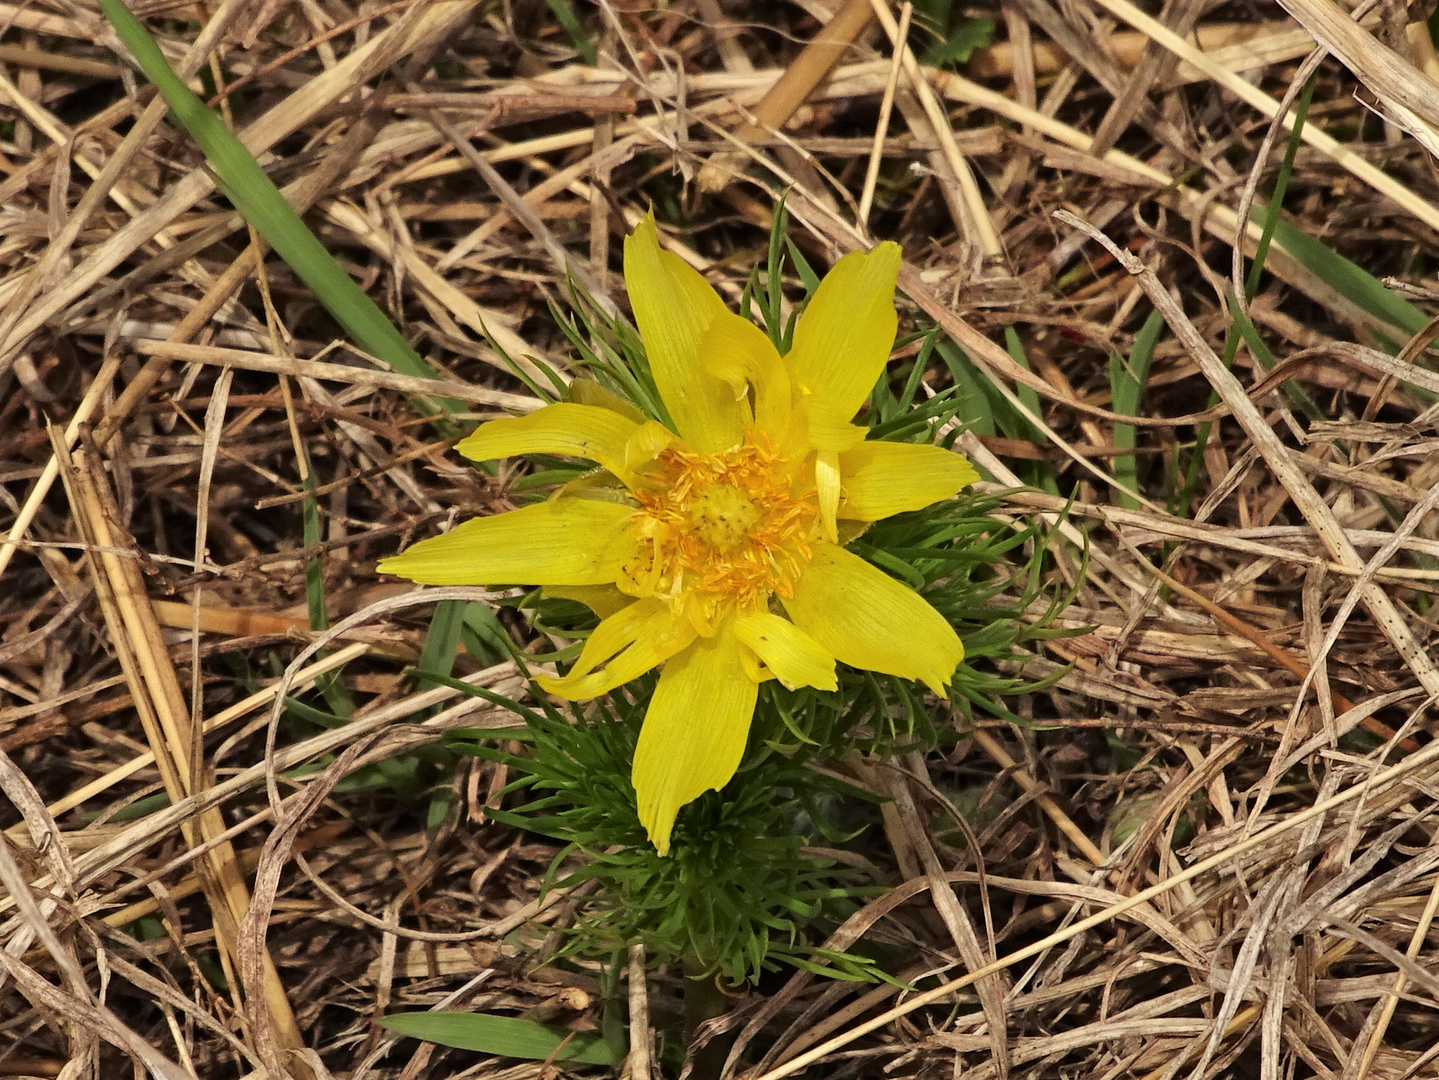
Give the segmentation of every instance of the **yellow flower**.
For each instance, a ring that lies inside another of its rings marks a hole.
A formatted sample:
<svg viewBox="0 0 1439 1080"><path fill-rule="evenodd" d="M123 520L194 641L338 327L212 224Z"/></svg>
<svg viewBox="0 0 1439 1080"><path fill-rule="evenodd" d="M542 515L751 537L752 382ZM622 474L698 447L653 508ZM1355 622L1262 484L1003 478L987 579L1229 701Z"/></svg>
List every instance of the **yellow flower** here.
<svg viewBox="0 0 1439 1080"><path fill-rule="evenodd" d="M528 453L569 455L594 461L610 474L574 481L546 502L466 523L380 563L379 570L433 585L523 583L583 601L603 617L571 671L562 678L539 677L544 689L575 701L601 695L663 663L641 732L631 773L640 818L659 854L666 854L677 811L691 800L730 781L742 758L761 680L834 690L836 662L921 681L940 696L964 654L960 639L942 616L919 595L842 547L838 532L949 498L977 477L966 459L935 446L865 441L866 430L850 423L885 368L898 325L893 300L901 249L891 242L842 258L824 279L797 324L792 349L782 358L758 327L732 313L698 273L660 248L652 215L641 222L624 246L625 280L653 377L673 426L652 422L590 383L576 382L572 401L484 424L456 447L474 461Z"/></svg>

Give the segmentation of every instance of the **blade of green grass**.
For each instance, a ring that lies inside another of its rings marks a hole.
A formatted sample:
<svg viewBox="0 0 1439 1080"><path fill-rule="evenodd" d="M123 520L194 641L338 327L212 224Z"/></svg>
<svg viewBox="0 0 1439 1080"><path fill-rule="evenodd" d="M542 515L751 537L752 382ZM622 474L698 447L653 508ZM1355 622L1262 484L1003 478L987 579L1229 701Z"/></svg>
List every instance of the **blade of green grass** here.
<svg viewBox="0 0 1439 1080"><path fill-rule="evenodd" d="M1279 213L1292 173L1300 141L1300 134L1314 90L1315 79L1311 77L1295 107L1296 121L1291 131L1283 161L1277 173L1274 191L1269 201L1255 200L1250 216L1263 222L1261 236L1245 285L1246 298L1251 299L1256 295L1260 276L1271 240L1277 240L1290 255L1355 304L1376 318L1409 334L1419 333L1427 322L1427 317L1421 310L1354 263L1283 219Z"/></svg>
<svg viewBox="0 0 1439 1080"><path fill-rule="evenodd" d="M461 600L446 600L437 603L428 628L417 665L423 671L451 672L457 655L468 602ZM418 680L423 688L432 685L422 677Z"/></svg>
<svg viewBox="0 0 1439 1080"><path fill-rule="evenodd" d="M1017 332L1013 327L1005 327L1006 349L1013 360L1027 371L1032 370L1028 357ZM1017 396L1026 409L1036 416L1042 415L1042 408L1037 393L1028 385L1020 384L1016 386ZM1027 420L1023 420L1023 433L1016 433L1016 437L1027 438L1039 445L1044 445L1049 440Z"/></svg>
<svg viewBox="0 0 1439 1080"><path fill-rule="evenodd" d="M316 556L305 560L305 582L308 614L311 630L324 631L330 627L322 558ZM313 493L316 487L312 468L306 454L304 484L307 494L302 503L302 526L304 547L308 550L319 547L323 539L319 509ZM355 711L355 703L338 672L329 672L315 681L334 715L348 719ZM328 655L323 650L318 656Z"/></svg>
<svg viewBox="0 0 1439 1080"><path fill-rule="evenodd" d="M1284 157L1277 174L1272 197L1267 203L1256 198L1250 215L1261 221L1261 238L1256 247L1256 257L1246 278L1245 289L1247 300L1252 300L1256 292L1271 240L1285 225L1280 216L1280 211L1300 145L1308 106L1312 97L1312 79L1298 101ZM1210 421L1197 428L1194 448L1190 456L1182 485L1175 493L1170 508L1171 513L1185 514L1197 487L1200 469L1212 426ZM1222 360L1226 370L1233 365L1241 336L1232 324L1226 337ZM1283 247L1312 270L1319 271L1295 251L1281 234L1280 241ZM1211 392L1208 407L1212 409L1219 399L1217 393Z"/></svg>
<svg viewBox="0 0 1439 1080"><path fill-rule="evenodd" d="M1257 329L1236 305L1231 308L1233 324L1258 364L1266 371L1272 370L1279 363L1258 333ZM1296 380L1285 380L1281 385L1294 404L1312 421L1325 420L1326 415L1313 400L1305 389ZM1342 443L1335 443L1340 449L1344 448Z"/></svg>
<svg viewBox="0 0 1439 1080"><path fill-rule="evenodd" d="M467 649L476 660L487 665L499 663L514 656L515 648L493 608L482 603L469 603L463 613L462 636Z"/></svg>
<svg viewBox="0 0 1439 1080"><path fill-rule="evenodd" d="M358 347L404 374L432 378L436 374L414 350L398 330L305 225L247 149L171 68L153 39L120 0L99 0L102 10L142 70L170 104L173 115L205 153L221 191L305 283ZM467 411L462 403L439 397L413 400L412 404L423 416L436 417ZM442 433L448 436L461 433L445 421Z"/></svg>
<svg viewBox="0 0 1439 1080"><path fill-rule="evenodd" d="M1008 437L1031 442L1037 446L1048 445L1048 439L1025 415L1020 413L1006 402L1006 409L997 415L1002 429ZM1059 495L1060 491L1051 466L1045 461L1023 462L1016 470L1016 474L1030 484L1052 495ZM1033 371L1019 335L1013 327L1005 327L1006 348L1012 359L1027 371ZM1037 393L1027 385L1019 384L1015 388L1019 400L1029 414L1039 418L1044 413ZM1005 419L1006 413L1011 419L1007 425Z"/></svg>
<svg viewBox="0 0 1439 1080"><path fill-rule="evenodd" d="M586 63L592 67L597 64L597 52L594 42L585 29L568 0L548 0L549 6L559 22L569 36Z"/></svg>
<svg viewBox="0 0 1439 1080"><path fill-rule="evenodd" d="M1295 120L1278 173L1270 200L1274 207L1282 207L1297 156L1302 128L1305 122L1317 80L1314 75L1307 82L1295 106ZM1259 282L1275 230L1281 218L1277 212L1267 212L1263 215L1260 238L1256 245L1255 255L1245 281L1245 298L1251 301L1257 292Z"/></svg>
<svg viewBox="0 0 1439 1080"><path fill-rule="evenodd" d="M478 1052L531 1060L553 1060L615 1067L622 1059L601 1036L516 1018L489 1014L439 1011L395 1014L381 1018L382 1025L395 1033L444 1045Z"/></svg>
<svg viewBox="0 0 1439 1080"><path fill-rule="evenodd" d="M1127 363L1116 352L1110 355L1110 379L1113 411L1125 415L1138 415L1139 402L1151 365L1155 348L1165 324L1161 312L1154 310L1136 336ZM1114 458L1112 472L1118 486L1117 495L1119 504L1125 508L1137 510L1142 506L1135 496L1138 492L1137 465L1134 450L1136 446L1136 428L1133 424L1114 423L1113 438L1115 446L1128 453L1119 453Z"/></svg>
<svg viewBox="0 0 1439 1080"><path fill-rule="evenodd" d="M1008 403L989 387L960 348L947 339L937 339L935 347L960 392L962 405L958 416L969 430L980 436L995 436L999 430L996 412L1009 409Z"/></svg>
<svg viewBox="0 0 1439 1080"><path fill-rule="evenodd" d="M1274 231L1275 238L1293 257L1366 312L1385 323L1409 334L1419 333L1429 320L1421 309L1385 286L1382 282L1353 262L1291 224L1276 216ZM1255 216L1268 208L1255 201Z"/></svg>

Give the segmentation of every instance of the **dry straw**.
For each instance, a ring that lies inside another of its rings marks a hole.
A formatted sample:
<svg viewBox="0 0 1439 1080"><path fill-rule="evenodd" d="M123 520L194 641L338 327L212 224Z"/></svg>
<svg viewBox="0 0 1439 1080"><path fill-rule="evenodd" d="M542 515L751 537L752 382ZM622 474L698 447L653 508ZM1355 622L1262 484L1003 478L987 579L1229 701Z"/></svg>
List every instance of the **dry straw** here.
<svg viewBox="0 0 1439 1080"><path fill-rule="evenodd" d="M606 996L627 1011L630 1076L678 1068L674 1039L657 1039L677 992L642 951L623 954L614 980L554 957L585 898L540 888L554 848L491 819L511 776L503 765L442 750L476 728L491 747L515 734L515 716L452 686L407 683L402 667L429 653L417 601L375 578L373 562L461 517L515 505L524 474L463 468L408 404L421 390L450 396L482 416L537 408L529 382L559 391L600 337L554 329L578 284L616 312L618 239L655 205L672 250L738 303L782 192L796 250L816 269L879 238L903 243L906 328L941 331L911 389L919 403L959 382L969 409L942 432L987 470L1005 527L1052 530L1043 573L1075 600L1023 670L1053 682L1009 703L1020 721L946 713L942 752L823 765L889 803L862 836L827 852L873 887L826 943L838 952L874 943L903 990L786 974L721 1020L748 1080L848 1068L864 1075L1054 1076L1422 1076L1434 1071L1436 856L1430 611L1438 588L1436 379L1424 357L1438 201L1439 86L1426 27L1315 0L1283 0L1289 20L1220 21L1177 3L1156 19L1123 0L1017 0L966 67L933 69L922 58L943 35L907 6L866 0L771 10L702 1L655 13L612 4L490 9L466 0L365 9L225 2L206 15L180 8L143 15L172 65L205 91L241 79L222 112L331 250L441 374L430 383L334 347L335 327L236 215L90 6L0 3L4 163L0 189L0 786L14 807L0 859L0 959L9 1010L0 1068L36 1075L106 1074L131 1057L156 1076L443 1077L493 1065L432 1047L407 1052L378 1033L383 1012L451 1007L530 1015L569 1030L598 1026ZM527 613L468 628L456 671L480 691L522 697L523 681L485 642L543 648ZM1305 56L1322 47L1312 103L1294 148L1283 219L1253 297L1233 302L1265 232L1261 214L1297 122ZM599 63L580 63L553 8L574 9ZM901 391L923 338L903 341L893 368ZM1164 320L1151 356L1135 355L1150 312ZM1114 388L1147 370L1131 416ZM1116 497L1127 454L1138 506Z"/></svg>

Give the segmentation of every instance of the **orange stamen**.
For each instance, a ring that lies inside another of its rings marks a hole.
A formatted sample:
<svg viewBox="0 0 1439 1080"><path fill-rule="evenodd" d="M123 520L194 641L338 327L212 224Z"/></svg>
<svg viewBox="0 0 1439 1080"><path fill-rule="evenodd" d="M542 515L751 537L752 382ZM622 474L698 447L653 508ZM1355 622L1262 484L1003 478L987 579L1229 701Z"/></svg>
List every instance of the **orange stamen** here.
<svg viewBox="0 0 1439 1080"><path fill-rule="evenodd" d="M751 432L740 446L716 454L699 454L672 447L663 451L633 489L641 508L634 533L642 540L639 564L628 577L640 592L676 598L703 634L728 610L765 610L771 596L792 597L794 580L811 557L810 542L818 526L818 507L811 475L778 455L764 435Z"/></svg>

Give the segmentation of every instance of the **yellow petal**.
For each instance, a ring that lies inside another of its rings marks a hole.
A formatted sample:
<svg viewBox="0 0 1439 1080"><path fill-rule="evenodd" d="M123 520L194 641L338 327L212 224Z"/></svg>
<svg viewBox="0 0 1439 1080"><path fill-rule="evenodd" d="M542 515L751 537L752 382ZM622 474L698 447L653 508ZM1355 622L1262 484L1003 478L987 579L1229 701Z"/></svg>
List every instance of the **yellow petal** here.
<svg viewBox="0 0 1439 1080"><path fill-rule="evenodd" d="M724 382L701 371L698 358L699 343L712 323L727 309L708 282L679 258L660 249L652 213L646 216L625 241L624 260L626 286L657 389L680 435L699 453L712 453L734 446L742 439L745 419L743 405Z"/></svg>
<svg viewBox="0 0 1439 1080"><path fill-rule="evenodd" d="M853 417L870 393L885 366L893 346L897 325L893 296L902 250L893 242L883 242L867 253L850 253L839 260L819 286L796 326L793 346L785 360L796 383L811 394L815 412L842 421Z"/></svg>
<svg viewBox="0 0 1439 1080"><path fill-rule="evenodd" d="M571 600L583 604L602 619L614 614L633 603L633 598L626 595L613 585L594 585L582 586L573 585L569 586L545 586L541 591L545 597Z"/></svg>
<svg viewBox="0 0 1439 1080"><path fill-rule="evenodd" d="M676 436L661 424L653 421L646 421L643 425L639 426L624 447L623 455L624 467L631 472L652 461L665 449L677 441Z"/></svg>
<svg viewBox="0 0 1439 1080"><path fill-rule="evenodd" d="M727 626L708 639L700 639L666 663L648 709L635 752L632 776L639 818L660 855L669 851L671 831L679 809L706 791L722 788L732 777L742 759L759 687L745 672L740 653L744 648Z"/></svg>
<svg viewBox="0 0 1439 1080"><path fill-rule="evenodd" d="M838 453L827 450L821 450L816 453L814 469L817 500L821 525L826 539L833 543L838 541L836 519L841 493L841 478Z"/></svg>
<svg viewBox="0 0 1439 1080"><path fill-rule="evenodd" d="M845 664L921 681L944 697L946 686L963 656L963 647L955 631L931 605L909 588L838 545L817 544L812 559L795 585L793 597L781 601L794 622Z"/></svg>
<svg viewBox="0 0 1439 1080"><path fill-rule="evenodd" d="M839 460L843 486L843 500L838 509L839 518L874 521L899 513L916 510L953 496L961 489L978 479L977 472L967 459L957 453L932 445L869 441L841 454Z"/></svg>
<svg viewBox="0 0 1439 1080"><path fill-rule="evenodd" d="M493 585L497 584L590 585L616 582L622 565L634 555L635 545L629 531L634 508L596 499L556 499L500 514L466 521L443 535L418 542L396 556L380 561L377 570L429 585Z"/></svg>
<svg viewBox="0 0 1439 1080"><path fill-rule="evenodd" d="M803 394L796 402L781 436L775 442L781 456L790 460L802 459L812 450L840 452L861 444L868 434L868 429L821 411L817 413L809 394Z"/></svg>
<svg viewBox="0 0 1439 1080"><path fill-rule="evenodd" d="M864 441L869 429L851 423L846 419L841 419L836 415L810 409L806 418L808 443L815 449L826 451L845 451Z"/></svg>
<svg viewBox="0 0 1439 1080"><path fill-rule="evenodd" d="M730 312L726 312L714 321L700 342L699 353L701 364L706 372L725 381L740 400L747 400L749 388L754 387L755 427L772 436L780 436L789 420L791 411L791 390L788 370L767 335L751 322Z"/></svg>
<svg viewBox="0 0 1439 1080"><path fill-rule="evenodd" d="M834 655L788 620L768 612L757 612L739 616L734 621L735 636L751 649L778 679L787 687L808 686L831 691L837 689Z"/></svg>
<svg viewBox="0 0 1439 1080"><path fill-rule="evenodd" d="M589 405L608 409L639 423L645 422L645 415L631 403L594 380L589 378L575 378L568 385L568 394L571 402L584 405Z"/></svg>
<svg viewBox="0 0 1439 1080"><path fill-rule="evenodd" d="M539 674L535 680L547 691L572 700L596 697L643 674L687 646L697 636L687 620L677 618L667 605L653 599L644 599L632 603L602 621L589 637L575 666L562 679Z"/></svg>
<svg viewBox="0 0 1439 1080"><path fill-rule="evenodd" d="M485 423L456 445L456 450L472 460L482 461L528 453L557 454L584 458L596 462L617 475L625 476L624 453L627 442L640 427L634 421L612 410L592 405L562 402L551 404L525 416L499 419Z"/></svg>

